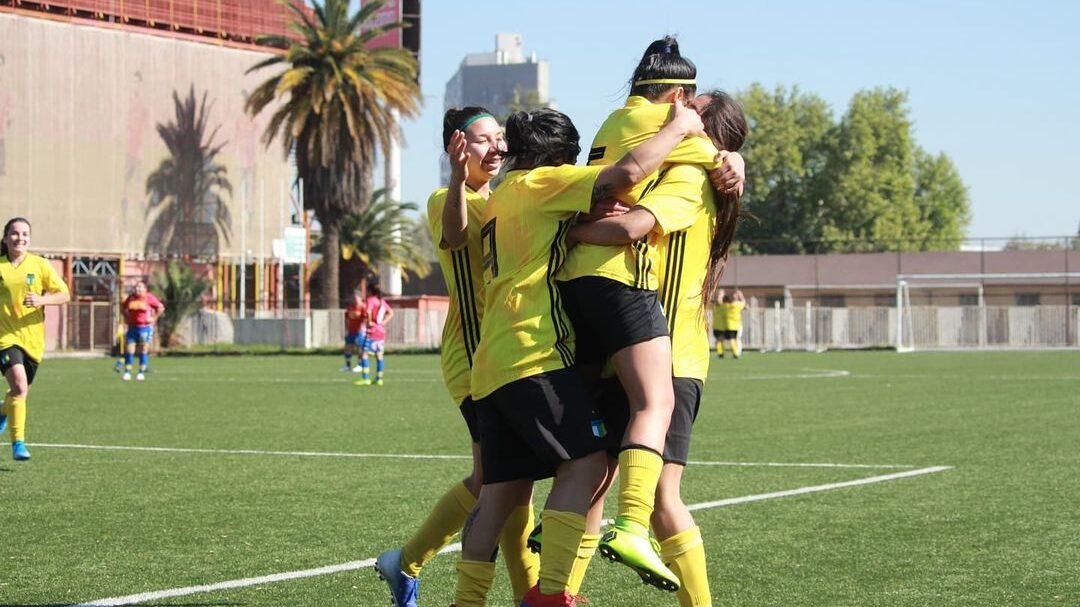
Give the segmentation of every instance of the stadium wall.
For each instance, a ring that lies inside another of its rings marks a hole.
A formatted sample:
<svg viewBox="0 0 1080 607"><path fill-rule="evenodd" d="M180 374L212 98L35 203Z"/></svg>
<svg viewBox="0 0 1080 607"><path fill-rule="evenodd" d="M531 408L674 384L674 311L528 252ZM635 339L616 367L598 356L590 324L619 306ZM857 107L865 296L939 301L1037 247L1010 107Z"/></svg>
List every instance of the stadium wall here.
<svg viewBox="0 0 1080 607"><path fill-rule="evenodd" d="M201 226L200 250L186 253L205 258L205 240L215 240L216 257L239 258L242 240L249 255L270 257L273 238L280 238L283 194L293 174L278 143L268 149L260 142L269 114L250 119L243 110L245 97L267 74L244 75L247 69L270 54L180 39L0 12L0 215L26 215L34 225L34 250L46 252L135 257L143 255L155 216L148 206L147 177L170 155L157 127L175 120L174 94L183 99L192 89L198 101L206 95L209 133L216 133L214 141L223 145L220 158L233 191L220 193L231 218L228 230L209 234L210 217L195 217Z"/></svg>

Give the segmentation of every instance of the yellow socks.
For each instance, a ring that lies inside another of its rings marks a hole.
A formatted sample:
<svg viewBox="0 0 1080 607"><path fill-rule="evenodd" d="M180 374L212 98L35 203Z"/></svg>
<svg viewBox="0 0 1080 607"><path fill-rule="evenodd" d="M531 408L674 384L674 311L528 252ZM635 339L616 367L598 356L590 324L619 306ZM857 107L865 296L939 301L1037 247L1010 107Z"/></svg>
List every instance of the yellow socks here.
<svg viewBox="0 0 1080 607"><path fill-rule="evenodd" d="M737 340L731 340L731 348L734 356L737 358L741 356L741 346Z"/></svg>
<svg viewBox="0 0 1080 607"><path fill-rule="evenodd" d="M540 566L539 556L530 551L527 546L527 539L534 526L534 512L532 504L514 509L506 521L500 539L500 546L512 586L515 603L519 604L526 593L537 583Z"/></svg>
<svg viewBox="0 0 1080 607"><path fill-rule="evenodd" d="M588 566L597 549L600 540L602 536L599 534L590 534L586 533L582 537L571 573L568 590L570 594L575 596L579 594Z"/></svg>
<svg viewBox="0 0 1080 607"><path fill-rule="evenodd" d="M26 397L19 397L9 396L5 398L6 410L9 420L10 435L13 442L25 440L26 404Z"/></svg>
<svg viewBox="0 0 1080 607"><path fill-rule="evenodd" d="M625 449L620 452L618 460L620 479L620 487L618 497L618 516L632 521L648 529L654 506L655 493L663 465L662 457L654 451L645 448L635 447ZM545 525L545 536L547 530Z"/></svg>
<svg viewBox="0 0 1080 607"><path fill-rule="evenodd" d="M712 607L711 596L709 588L704 547L699 528L694 526L660 542L662 560L680 580L681 586L677 594L680 607Z"/></svg>
<svg viewBox="0 0 1080 607"><path fill-rule="evenodd" d="M718 356L724 356L724 351L723 340L717 338L716 343L716 352Z"/></svg>
<svg viewBox="0 0 1080 607"><path fill-rule="evenodd" d="M460 560L457 566L458 579L455 594L455 606L460 607L485 607L487 594L492 583L495 573L495 563L486 561L472 561Z"/></svg>
<svg viewBox="0 0 1080 607"><path fill-rule="evenodd" d="M476 498L471 494L464 484L459 482L446 492L440 499L414 535L402 548L402 571L411 577L417 577L422 567L453 539L460 530L476 502Z"/></svg>
<svg viewBox="0 0 1080 607"><path fill-rule="evenodd" d="M542 594L556 594L567 590L570 586L573 571L586 526L585 515L569 512L546 510L542 512L543 540L543 551L539 579L539 589Z"/></svg>

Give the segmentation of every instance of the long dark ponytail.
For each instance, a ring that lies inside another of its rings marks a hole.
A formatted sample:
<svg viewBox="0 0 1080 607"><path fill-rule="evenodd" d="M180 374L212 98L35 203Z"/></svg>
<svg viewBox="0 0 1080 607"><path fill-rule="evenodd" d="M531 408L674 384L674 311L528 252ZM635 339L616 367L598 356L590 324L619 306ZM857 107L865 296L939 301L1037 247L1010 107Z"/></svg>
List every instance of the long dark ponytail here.
<svg viewBox="0 0 1080 607"><path fill-rule="evenodd" d="M717 192L718 207L716 224L713 229L706 274L702 287L703 301L712 301L718 288L728 256L730 247L734 239L741 211L740 198L738 194L722 194ZM706 132L715 144L717 148L731 152L738 151L743 145L748 134L749 128L742 109L735 99L723 91L715 90L704 94L709 100L709 105L700 113Z"/></svg>
<svg viewBox="0 0 1080 607"><path fill-rule="evenodd" d="M687 100L695 95L697 70L695 64L687 58L681 56L677 40L671 36L666 36L662 39L653 41L645 51L630 81L630 96L643 96L651 101L655 101L674 86L681 86L684 90ZM656 80L674 80L686 82L649 82Z"/></svg>
<svg viewBox="0 0 1080 607"><path fill-rule="evenodd" d="M0 239L0 256L8 257L8 247L6 241L8 233L13 225L20 222L25 223L30 228L30 222L26 219L22 217L13 217L4 226L2 239Z"/></svg>

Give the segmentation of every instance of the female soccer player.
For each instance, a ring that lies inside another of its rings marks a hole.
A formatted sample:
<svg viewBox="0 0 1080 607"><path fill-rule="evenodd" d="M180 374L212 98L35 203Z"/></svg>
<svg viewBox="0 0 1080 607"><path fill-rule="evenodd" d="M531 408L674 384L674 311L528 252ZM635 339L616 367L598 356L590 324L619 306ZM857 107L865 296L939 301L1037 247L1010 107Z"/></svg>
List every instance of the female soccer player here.
<svg viewBox="0 0 1080 607"><path fill-rule="evenodd" d="M18 460L29 460L31 456L25 444L26 402L28 394L44 352L44 306L65 304L70 300L69 289L47 259L28 253L31 232L29 220L16 216L5 224L0 249L0 369L8 383L9 388L0 411L0 433L10 422L13 459Z"/></svg>
<svg viewBox="0 0 1080 607"><path fill-rule="evenodd" d="M659 265L655 239L644 237L629 244L597 245L586 242L574 248L559 276L559 288L579 339L577 357L591 377L609 357L629 398L630 416L618 448L618 469L621 478L616 522L598 543L602 556L630 566L648 583L671 592L678 588L678 579L663 563L649 541L649 526L657 483L662 472L665 437L675 403L670 371L672 356L669 329L657 294ZM695 92L696 66L679 53L677 41L670 37L653 42L645 52L631 80L630 96L625 106L611 114L597 133L589 156L590 164L608 164L621 156L627 148L656 132L670 110L670 103L689 99ZM620 201L632 206L679 162L715 170L720 153L706 138L686 140L667 159L661 172L652 171L642 184L617 196ZM692 220L681 205L655 204L647 210L658 224L668 226ZM741 187L740 167L728 169L732 176L731 188Z"/></svg>
<svg viewBox="0 0 1080 607"><path fill-rule="evenodd" d="M401 549L388 550L379 555L375 567L390 587L395 607L415 607L419 574L423 566L460 531L479 494L483 478L475 401L471 398L470 379L473 356L479 341L483 304L480 234L483 209L490 194L490 182L501 170L505 146L502 129L494 117L482 106L448 110L444 117L443 140L452 168L449 187L436 190L428 200L427 213L432 240L438 244L438 255L450 299L441 345L443 380L466 423L472 442L472 471L463 481L455 482L439 501L418 530ZM539 561L526 547L526 538L533 525L532 502L513 511L504 527L499 546L507 567L515 599L518 603L537 580Z"/></svg>
<svg viewBox="0 0 1080 607"><path fill-rule="evenodd" d="M361 372L361 367L358 363L354 368L351 356L356 355L358 359L362 356L362 351L366 335L366 308L364 304L363 294L358 290L353 293L352 303L345 309L346 331L344 350L345 363L341 371Z"/></svg>
<svg viewBox="0 0 1080 607"><path fill-rule="evenodd" d="M513 113L506 123L507 154L514 166L485 206L481 234L484 280L484 308L479 345L473 357L471 392L477 404L484 483L476 505L465 526L456 597L457 607L482 606L495 571L492 556L508 513L531 500L533 480L556 476L542 516L544 543L538 584L529 590L521 604L525 607L574 606L577 599L567 591L586 525L585 514L605 480L607 465L600 431L594 430L593 402L574 364L574 337L554 277L566 255L565 236L578 213L591 211L594 203L630 189L656 169L684 136L701 131L698 114L676 103L673 119L658 134L607 166L573 166L580 149L577 130L567 116L552 109Z"/></svg>
<svg viewBox="0 0 1080 607"><path fill-rule="evenodd" d="M135 285L134 290L124 301L121 305L126 317L127 330L125 338L126 346L124 372L122 376L122 381L130 381L132 377L131 372L137 347L140 359L139 371L135 377L136 381L144 381L149 359L149 345L152 340L154 322L165 310L164 304L148 290L144 281L140 280Z"/></svg>
<svg viewBox="0 0 1080 607"><path fill-rule="evenodd" d="M674 165L657 184L632 210L620 216L577 225L572 232L572 238L598 243L629 243L651 232L660 236L660 294L672 340L675 407L665 439L664 462L656 493L656 507L650 520L660 544L662 558L682 582L677 597L682 607L705 607L712 606L701 534L681 497L681 478L688 459L692 425L698 413L703 386L708 372L710 350L706 330L705 302L712 300L734 231L738 213L738 195L721 195L719 204L705 172L698 165ZM717 90L698 97L694 103L700 112L707 132L718 148L736 152L743 144L748 128L740 107L731 97ZM626 395L617 381L606 382L601 408L612 432L616 432L627 423ZM652 211L658 204L679 207L680 221L664 223Z"/></svg>
<svg viewBox="0 0 1080 607"><path fill-rule="evenodd" d="M371 385L370 370L368 358L369 354L376 356L376 377L374 384L380 387L384 382L384 345L386 334L385 324L393 317L393 310L382 296L382 292L378 284L373 284L368 287L369 295L364 304L367 323L367 330L360 356L361 380L355 383L362 385Z"/></svg>
<svg viewBox="0 0 1080 607"><path fill-rule="evenodd" d="M738 289L734 294L722 294L720 303L713 307L714 325L714 335L716 339L716 352L720 358L724 358L724 350L725 342L735 358L739 359L741 355L741 345L739 341L739 334L742 324L742 312L745 307L745 299Z"/></svg>

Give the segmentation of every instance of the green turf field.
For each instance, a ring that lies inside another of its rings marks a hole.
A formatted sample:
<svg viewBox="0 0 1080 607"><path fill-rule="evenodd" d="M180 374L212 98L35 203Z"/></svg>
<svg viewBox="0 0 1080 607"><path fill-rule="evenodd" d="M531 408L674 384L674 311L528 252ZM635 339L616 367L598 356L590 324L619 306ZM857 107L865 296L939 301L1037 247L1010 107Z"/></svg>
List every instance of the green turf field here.
<svg viewBox="0 0 1080 607"><path fill-rule="evenodd" d="M385 548L400 545L437 497L468 470L466 429L442 387L436 356L389 356L386 387L355 387L336 357L271 356L155 359L147 382L122 384L108 360L46 360L29 400L28 434L33 461L13 462L5 439L0 459L0 605L130 604L100 599L179 589L171 598L152 598L144 604L184 606L388 605L388 595L370 568L370 559ZM741 361L714 361L700 417L684 493L687 503L711 505L694 513L705 535L715 605L831 606L1080 605L1080 352L759 354L750 352ZM675 597L641 585L630 570L596 559L582 588L591 606L676 605ZM422 576L421 606L447 606L452 598L456 553L433 560ZM340 572L279 581L241 582L234 588L193 594L188 588L345 564ZM511 604L501 567L491 605ZM798 495L783 493L861 479L880 480Z"/></svg>

